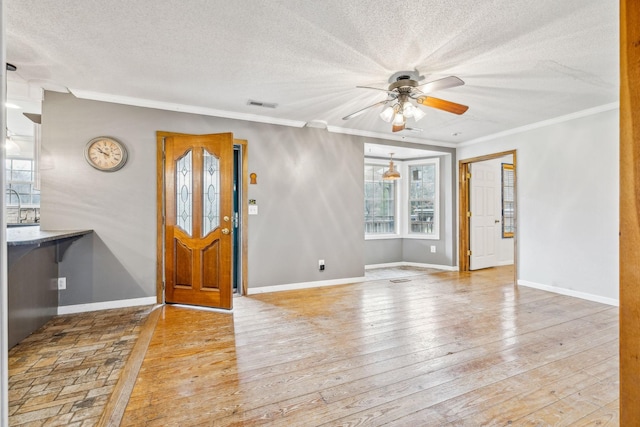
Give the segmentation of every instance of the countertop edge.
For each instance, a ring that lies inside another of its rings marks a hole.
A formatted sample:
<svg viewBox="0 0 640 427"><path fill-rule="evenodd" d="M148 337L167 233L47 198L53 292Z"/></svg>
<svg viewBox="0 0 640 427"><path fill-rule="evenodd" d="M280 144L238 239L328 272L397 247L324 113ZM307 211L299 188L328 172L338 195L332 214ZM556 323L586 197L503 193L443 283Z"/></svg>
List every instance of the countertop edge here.
<svg viewBox="0 0 640 427"><path fill-rule="evenodd" d="M80 237L93 232L93 230L63 230L41 231L39 226L34 226L32 227L19 227L7 229L7 246L11 247L12 246L31 245L66 239L67 238Z"/></svg>

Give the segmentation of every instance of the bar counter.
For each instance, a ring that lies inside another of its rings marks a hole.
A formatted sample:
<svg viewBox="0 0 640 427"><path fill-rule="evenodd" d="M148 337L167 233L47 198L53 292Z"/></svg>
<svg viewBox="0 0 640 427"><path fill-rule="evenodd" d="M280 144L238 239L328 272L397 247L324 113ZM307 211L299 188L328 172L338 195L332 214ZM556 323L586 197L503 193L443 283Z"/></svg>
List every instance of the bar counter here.
<svg viewBox="0 0 640 427"><path fill-rule="evenodd" d="M8 293L8 343L10 348L39 328L57 314L58 306L58 264L63 258L66 251L72 243L93 231L87 230L41 231L38 225L33 226L11 227L7 229Z"/></svg>

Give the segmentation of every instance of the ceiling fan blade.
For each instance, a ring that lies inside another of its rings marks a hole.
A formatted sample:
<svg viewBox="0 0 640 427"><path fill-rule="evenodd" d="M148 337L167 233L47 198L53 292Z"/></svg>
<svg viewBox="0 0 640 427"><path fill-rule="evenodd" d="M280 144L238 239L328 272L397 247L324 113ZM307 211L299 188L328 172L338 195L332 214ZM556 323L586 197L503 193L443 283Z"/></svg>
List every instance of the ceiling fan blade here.
<svg viewBox="0 0 640 427"><path fill-rule="evenodd" d="M439 90L445 89L462 85L464 85L464 81L459 78L455 76L450 76L436 80L419 85L418 86L420 91L424 93L429 93L434 91Z"/></svg>
<svg viewBox="0 0 640 427"><path fill-rule="evenodd" d="M373 87L363 86L356 86L356 88L360 88L371 89L381 91L383 91L387 93L395 98L398 96L398 92L396 91L391 91L386 89Z"/></svg>
<svg viewBox="0 0 640 427"><path fill-rule="evenodd" d="M374 107L381 105L383 105L391 101L391 100L387 99L366 107L362 109L348 115L342 118L343 120L347 120L351 118L355 117L363 113L367 110Z"/></svg>
<svg viewBox="0 0 640 427"><path fill-rule="evenodd" d="M430 107L438 109L452 113L460 115L464 113L468 110L468 106L437 98L426 96L421 96L415 99L419 104Z"/></svg>

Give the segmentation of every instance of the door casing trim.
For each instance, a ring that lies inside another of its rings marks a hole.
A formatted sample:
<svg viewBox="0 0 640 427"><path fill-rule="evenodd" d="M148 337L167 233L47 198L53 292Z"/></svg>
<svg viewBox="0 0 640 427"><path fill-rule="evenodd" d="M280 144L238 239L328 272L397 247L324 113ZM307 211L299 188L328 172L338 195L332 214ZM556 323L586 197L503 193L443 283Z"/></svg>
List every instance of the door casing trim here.
<svg viewBox="0 0 640 427"><path fill-rule="evenodd" d="M467 159L459 160L459 189L458 194L459 198L458 202L459 210L459 245L458 264L460 272L466 272L470 271L470 256L467 254L470 249L470 221L467 213L470 207L469 180L467 177L470 171L470 164L478 162L496 159L510 155L513 155L514 175L514 186L515 198L514 221L515 227L514 238L514 283L517 283L518 259L517 241L518 235L518 223L517 182L517 150L510 150Z"/></svg>

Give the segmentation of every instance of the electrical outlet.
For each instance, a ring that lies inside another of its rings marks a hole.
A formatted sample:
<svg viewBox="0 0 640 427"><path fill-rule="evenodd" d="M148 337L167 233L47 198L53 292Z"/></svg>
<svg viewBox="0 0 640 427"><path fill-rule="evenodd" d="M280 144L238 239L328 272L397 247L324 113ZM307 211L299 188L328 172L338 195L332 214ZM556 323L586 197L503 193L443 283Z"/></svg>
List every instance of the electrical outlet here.
<svg viewBox="0 0 640 427"><path fill-rule="evenodd" d="M66 277L59 277L58 280L58 290L66 290Z"/></svg>
<svg viewBox="0 0 640 427"><path fill-rule="evenodd" d="M319 265L319 269L320 271L324 271L325 269L325 261L321 259L321 261L320 259L318 263Z"/></svg>
<svg viewBox="0 0 640 427"><path fill-rule="evenodd" d="M436 247L435 245L431 245L430 248L430 252L432 253L436 253Z"/></svg>

